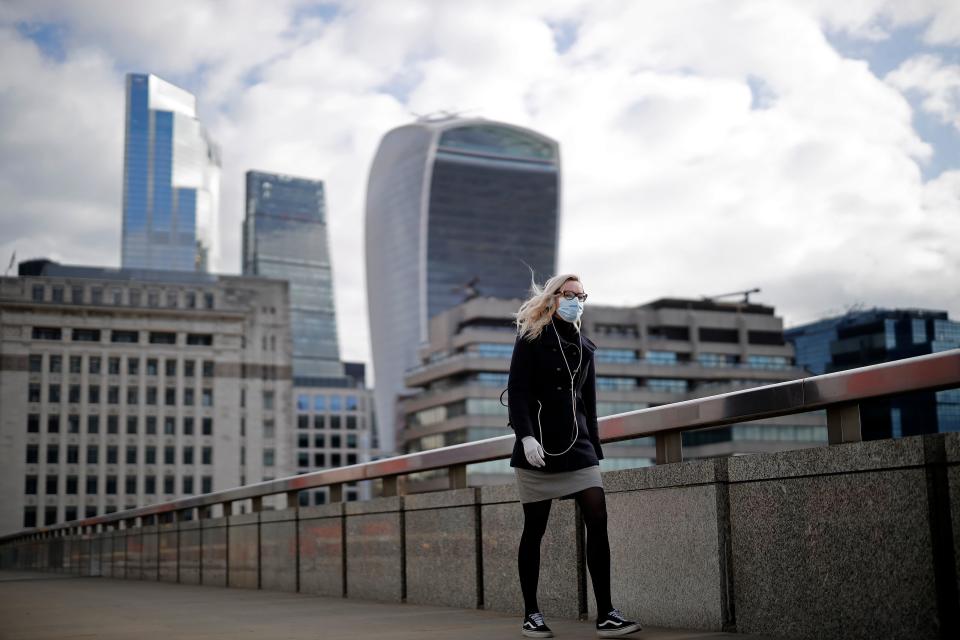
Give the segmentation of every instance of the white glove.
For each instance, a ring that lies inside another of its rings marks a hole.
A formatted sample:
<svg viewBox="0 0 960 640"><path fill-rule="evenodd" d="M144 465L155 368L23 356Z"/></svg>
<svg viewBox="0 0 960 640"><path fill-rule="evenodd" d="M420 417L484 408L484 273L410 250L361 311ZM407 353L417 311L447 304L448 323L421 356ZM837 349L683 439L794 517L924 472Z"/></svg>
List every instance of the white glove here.
<svg viewBox="0 0 960 640"><path fill-rule="evenodd" d="M544 455L544 450L540 443L532 436L525 436L522 440L525 456L528 462L535 467L541 467L545 466Z"/></svg>

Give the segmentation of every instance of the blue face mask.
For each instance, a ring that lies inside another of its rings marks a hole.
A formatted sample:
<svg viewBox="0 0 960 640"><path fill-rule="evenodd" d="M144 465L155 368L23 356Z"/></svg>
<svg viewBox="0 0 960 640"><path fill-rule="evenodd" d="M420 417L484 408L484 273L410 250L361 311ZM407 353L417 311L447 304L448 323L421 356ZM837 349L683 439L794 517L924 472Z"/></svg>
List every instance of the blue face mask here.
<svg viewBox="0 0 960 640"><path fill-rule="evenodd" d="M562 319L568 322L573 323L579 319L583 311L583 303L576 298L569 300L565 298L561 298L557 313Z"/></svg>

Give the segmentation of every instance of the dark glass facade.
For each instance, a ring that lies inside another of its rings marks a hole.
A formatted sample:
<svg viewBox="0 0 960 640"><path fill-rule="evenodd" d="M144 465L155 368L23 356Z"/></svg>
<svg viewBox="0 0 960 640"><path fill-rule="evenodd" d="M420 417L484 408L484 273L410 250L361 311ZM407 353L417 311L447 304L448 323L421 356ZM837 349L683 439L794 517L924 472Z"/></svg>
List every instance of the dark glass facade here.
<svg viewBox="0 0 960 640"><path fill-rule="evenodd" d="M524 298L529 292L532 271L540 282L556 271L560 192L559 151L557 143L535 132L498 122L449 119L425 120L390 131L381 142L372 166L368 185L366 219L367 286L378 420L383 451L393 451L396 441L395 397L404 392L403 371L417 364L417 345L427 338L428 319L472 297Z"/></svg>
<svg viewBox="0 0 960 640"><path fill-rule="evenodd" d="M297 385L324 384L326 379L343 377L343 366L339 359L330 257L328 248L324 183L320 181L255 171L246 173L246 216L243 229L243 273L286 280L290 284L291 318L294 375Z"/></svg>
<svg viewBox="0 0 960 640"><path fill-rule="evenodd" d="M867 311L857 311L786 330L783 335L795 347L796 363L814 374L822 374L943 351L960 347L960 322L950 321L946 312L915 309L896 310L874 309ZM866 440L960 430L960 389L937 392L919 392L861 403L861 417L863 436Z"/></svg>
<svg viewBox="0 0 960 640"><path fill-rule="evenodd" d="M122 267L171 270L207 270L216 250L216 222L220 160L217 149L209 140L197 121L195 101L192 95L154 76L142 74L127 74L124 165Z"/></svg>

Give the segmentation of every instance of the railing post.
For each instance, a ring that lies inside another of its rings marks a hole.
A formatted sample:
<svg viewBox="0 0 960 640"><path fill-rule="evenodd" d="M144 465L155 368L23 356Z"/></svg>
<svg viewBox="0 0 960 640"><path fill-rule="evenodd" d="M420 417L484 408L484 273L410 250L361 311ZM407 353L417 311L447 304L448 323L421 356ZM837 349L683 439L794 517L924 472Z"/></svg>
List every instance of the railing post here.
<svg viewBox="0 0 960 640"><path fill-rule="evenodd" d="M682 462L682 432L671 432L669 433L659 433L655 435L656 451L656 464L664 464Z"/></svg>
<svg viewBox="0 0 960 640"><path fill-rule="evenodd" d="M828 442L831 445L862 441L861 427L860 408L858 403L849 404L827 407Z"/></svg>
<svg viewBox="0 0 960 640"><path fill-rule="evenodd" d="M460 489L467 488L467 468L466 464L456 464L458 465L453 465L448 468L448 473L449 489Z"/></svg>

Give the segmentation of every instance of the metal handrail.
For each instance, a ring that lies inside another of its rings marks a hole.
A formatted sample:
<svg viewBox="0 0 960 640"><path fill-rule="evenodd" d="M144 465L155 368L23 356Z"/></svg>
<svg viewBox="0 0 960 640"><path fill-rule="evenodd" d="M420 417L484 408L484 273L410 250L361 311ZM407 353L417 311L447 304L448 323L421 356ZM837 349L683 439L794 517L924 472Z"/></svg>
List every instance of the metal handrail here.
<svg viewBox="0 0 960 640"><path fill-rule="evenodd" d="M681 432L827 408L830 444L860 440L859 401L915 391L933 391L960 387L960 348L948 351L690 400L604 417L599 420L601 442L607 443L647 436L656 436L658 463L680 461ZM506 435L493 438L278 479L35 529L5 536L0 541L123 522L133 522L137 519L252 499L257 509L263 497L284 494L293 497L299 491L327 486L341 487L346 482L380 479L396 494L396 477L412 473L449 468L465 487L465 465L510 457L516 436Z"/></svg>

